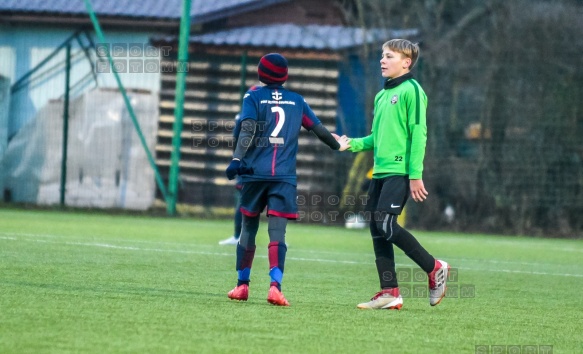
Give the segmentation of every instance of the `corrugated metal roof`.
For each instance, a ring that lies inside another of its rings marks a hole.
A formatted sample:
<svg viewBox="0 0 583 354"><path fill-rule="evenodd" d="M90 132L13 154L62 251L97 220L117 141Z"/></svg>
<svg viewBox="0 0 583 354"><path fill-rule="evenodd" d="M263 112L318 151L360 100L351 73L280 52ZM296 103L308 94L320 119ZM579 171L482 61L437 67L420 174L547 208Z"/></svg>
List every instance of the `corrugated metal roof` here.
<svg viewBox="0 0 583 354"><path fill-rule="evenodd" d="M418 35L418 29L405 29L401 30L383 29L364 30L360 28L337 26L309 25L303 26L292 24L283 24L279 25L273 25L246 27L193 36L189 39L193 43L198 43L214 45L223 45L246 46L292 48L297 48L321 50L340 50L361 45L365 43L381 42L393 38L408 38ZM165 37L164 41L171 42L176 41L176 37Z"/></svg>
<svg viewBox="0 0 583 354"><path fill-rule="evenodd" d="M165 19L177 19L181 17L182 0L92 0L91 3L96 13L103 16L156 18ZM192 0L192 7L191 14L193 23L198 23L234 15L240 13L254 10L274 4L288 1L290 0ZM14 12L21 13L86 15L85 1L79 0L0 0L0 12Z"/></svg>

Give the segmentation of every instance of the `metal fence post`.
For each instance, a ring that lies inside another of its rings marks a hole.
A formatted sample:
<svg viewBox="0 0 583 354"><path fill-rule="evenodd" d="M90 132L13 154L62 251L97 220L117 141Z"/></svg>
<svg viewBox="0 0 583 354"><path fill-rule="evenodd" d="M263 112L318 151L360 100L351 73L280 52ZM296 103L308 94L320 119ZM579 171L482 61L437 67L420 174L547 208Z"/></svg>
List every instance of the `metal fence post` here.
<svg viewBox="0 0 583 354"><path fill-rule="evenodd" d="M167 201L167 214L171 215L175 215L178 190L177 185L178 183L181 141L181 137L183 122L185 87L186 75L188 71L188 52L190 32L190 18L191 0L183 0L182 11L182 15L180 27L179 44L178 61L176 77L176 86L174 118L171 159L171 163L169 177L169 184L168 189L169 193Z"/></svg>
<svg viewBox="0 0 583 354"><path fill-rule="evenodd" d="M64 100L63 123L63 137L62 154L61 169L60 192L60 202L61 208L65 206L66 179L67 175L67 161L68 135L69 111L70 82L71 60L71 44L70 40L66 47L66 75Z"/></svg>

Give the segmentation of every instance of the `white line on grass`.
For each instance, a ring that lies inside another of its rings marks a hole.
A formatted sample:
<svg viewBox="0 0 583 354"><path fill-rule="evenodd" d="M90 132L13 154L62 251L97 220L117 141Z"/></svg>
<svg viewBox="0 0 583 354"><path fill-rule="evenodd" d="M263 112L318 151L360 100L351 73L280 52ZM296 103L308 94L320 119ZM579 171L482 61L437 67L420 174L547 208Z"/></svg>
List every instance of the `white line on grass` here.
<svg viewBox="0 0 583 354"><path fill-rule="evenodd" d="M139 243L161 245L186 246L206 247L215 249L216 245L197 244L190 242L179 242L159 241L127 239L112 238L108 241L118 242L135 243ZM35 238L33 237L52 238L61 238L61 239L73 237L80 237L76 235L68 235L70 236L63 235L41 234L20 233L6 232L0 232L0 235L9 236L24 237L28 237ZM97 235L83 235L83 237L91 239L99 239L103 237Z"/></svg>
<svg viewBox="0 0 583 354"><path fill-rule="evenodd" d="M199 248L216 248L216 245L212 245L199 243L185 242L156 241L150 240L141 240L112 238L108 240L113 242L138 243L158 245L191 246ZM545 265L555 266L559 264L524 262L494 260L484 259L470 259L464 258L448 257L448 259L475 262L484 262L497 264L502 263L521 265L527 266L534 265L540 266ZM299 251L303 253L346 256L362 256L366 257L370 256L370 253L342 252L338 251L311 250L299 248L294 248L294 251ZM0 232L0 235L10 236L25 237L61 238L67 238L72 236L47 234L16 233L18 232ZM559 251L583 252L583 249L551 247L546 249L551 249ZM102 237L99 235L84 235L84 237L98 239ZM515 242L517 241L505 240L498 240L501 242ZM464 240L463 238L455 237L449 237L458 240ZM446 242L444 239L436 243L442 243Z"/></svg>
<svg viewBox="0 0 583 354"><path fill-rule="evenodd" d="M204 252L198 251L180 250L149 248L142 248L130 246L123 246L101 243L71 242L68 241L62 242L47 240L33 239L21 239L19 240L24 240L31 242L69 245L78 246L99 247L104 248L137 251L190 254L220 256L233 256L233 253ZM474 271L502 272L509 273L539 275L561 276L572 277L579 277L583 278L583 274L558 273L554 273L531 271L526 271L506 269L486 269L462 267L455 267L458 269ZM337 260L314 258L286 257L286 259L291 260L314 262L327 263L353 264L364 265L369 265L371 262L351 261ZM12 237L6 237L0 236L1 239L17 241L19 239ZM257 258L267 258L266 256L256 255ZM403 266L406 264L397 264L397 266Z"/></svg>
<svg viewBox="0 0 583 354"><path fill-rule="evenodd" d="M505 264L510 264L528 266L539 266L543 265L560 266L561 264L538 263L534 262L528 262L506 261L501 260L483 259L461 258L443 256L443 259L450 261L454 260L455 261L465 262L482 263Z"/></svg>
<svg viewBox="0 0 583 354"><path fill-rule="evenodd" d="M24 233L4 232L0 232L0 235L7 236L26 237L39 237L54 238L63 237L63 236L47 234L36 234Z"/></svg>

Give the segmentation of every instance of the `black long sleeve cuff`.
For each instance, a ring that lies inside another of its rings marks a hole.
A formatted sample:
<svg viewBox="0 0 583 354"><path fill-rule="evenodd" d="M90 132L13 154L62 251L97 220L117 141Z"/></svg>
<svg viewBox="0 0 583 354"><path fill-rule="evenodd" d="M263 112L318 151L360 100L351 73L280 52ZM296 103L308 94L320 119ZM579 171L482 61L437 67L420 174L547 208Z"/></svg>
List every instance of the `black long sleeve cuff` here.
<svg viewBox="0 0 583 354"><path fill-rule="evenodd" d="M335 150L339 150L340 146L340 145L328 130L320 123L312 128L312 130L311 130L318 138L332 149Z"/></svg>

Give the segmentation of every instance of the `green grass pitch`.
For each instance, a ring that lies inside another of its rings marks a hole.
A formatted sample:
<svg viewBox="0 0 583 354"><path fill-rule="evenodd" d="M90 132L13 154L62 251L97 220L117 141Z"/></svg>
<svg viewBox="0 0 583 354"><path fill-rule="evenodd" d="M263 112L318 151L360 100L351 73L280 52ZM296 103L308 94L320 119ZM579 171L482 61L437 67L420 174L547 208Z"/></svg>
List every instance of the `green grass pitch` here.
<svg viewBox="0 0 583 354"><path fill-rule="evenodd" d="M430 253L449 262L457 271L457 278L449 282L451 291L438 307L431 307L421 291L426 283L402 278L401 285L412 289L401 311L357 310L355 304L368 300L379 288L368 231L289 223L287 235L289 246L282 290L292 305L288 308L273 307L266 302L269 280L268 273L266 224L261 224L248 302L232 302L225 295L236 283L235 246L219 246L218 241L232 234L232 221L107 215L87 213L1 209L0 214L0 353L470 353L492 351L500 346L552 346L553 353L581 353L583 348L583 241L422 232L413 232ZM418 268L396 248L398 268L413 273Z"/></svg>

